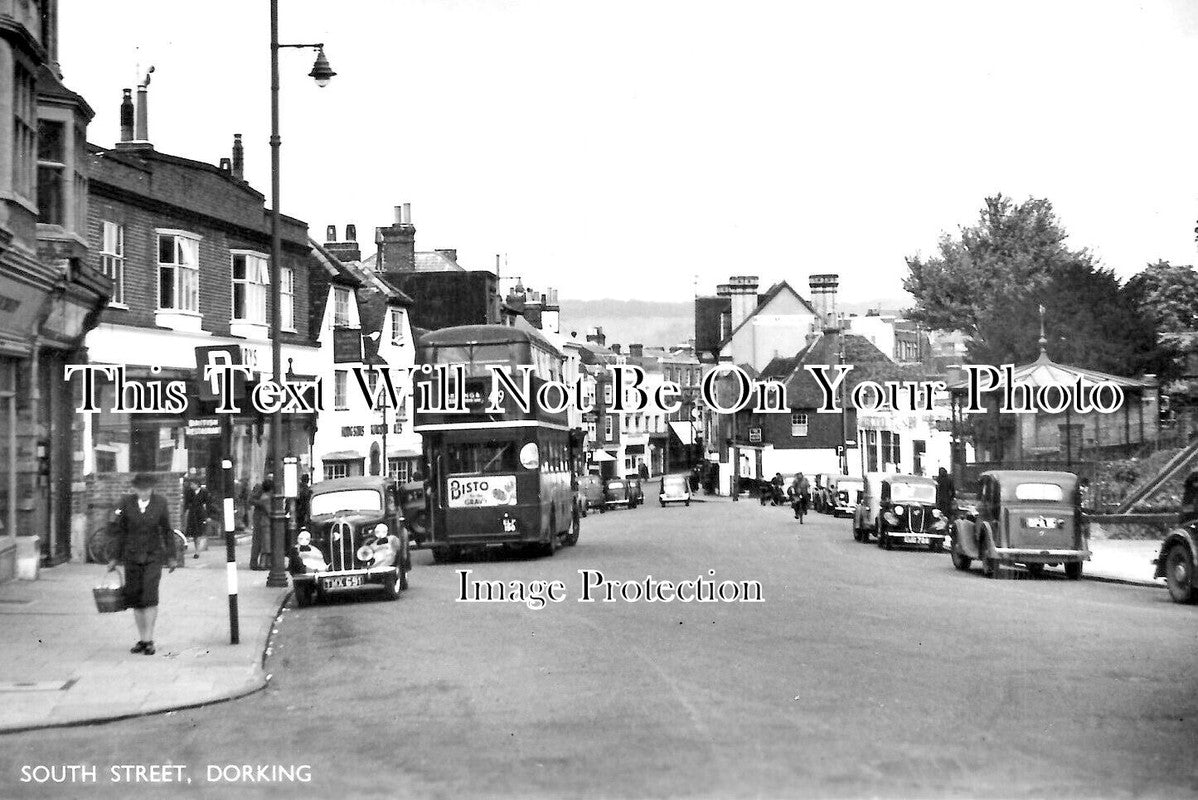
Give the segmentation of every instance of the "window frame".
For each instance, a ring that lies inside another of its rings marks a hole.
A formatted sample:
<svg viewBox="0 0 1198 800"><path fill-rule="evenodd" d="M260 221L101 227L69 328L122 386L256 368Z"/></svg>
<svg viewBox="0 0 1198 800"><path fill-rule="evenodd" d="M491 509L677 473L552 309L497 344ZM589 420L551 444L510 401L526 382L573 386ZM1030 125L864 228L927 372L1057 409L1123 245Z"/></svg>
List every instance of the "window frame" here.
<svg viewBox="0 0 1198 800"><path fill-rule="evenodd" d="M280 265L280 274L279 298L280 304L280 326L283 331L290 332L296 332L295 321L295 271L293 267ZM268 292L267 297L268 308L273 295Z"/></svg>
<svg viewBox="0 0 1198 800"><path fill-rule="evenodd" d="M238 249L231 249L230 254L230 321L235 322L262 325L269 325L270 268L268 256L258 251ZM251 294L260 295L260 318L250 314ZM242 277L238 279L236 266L238 259L243 259ZM237 311L239 287L242 295L242 314L239 316ZM250 271L258 272L259 279L251 279ZM251 263L256 267L252 270Z"/></svg>
<svg viewBox="0 0 1198 800"><path fill-rule="evenodd" d="M348 410L348 370L334 370L334 410Z"/></svg>
<svg viewBox="0 0 1198 800"><path fill-rule="evenodd" d="M155 228L156 302L156 310L165 312L199 316L199 285L200 257L199 250L203 237L192 232L177 229ZM175 240L172 250L176 259L180 255L179 240L193 243L195 250L195 264L187 264L161 261L164 237L169 237ZM163 272L164 267L172 271L172 306L162 306L162 296ZM182 300L189 299L194 300L194 307L186 307ZM182 278L188 278L189 286L183 287ZM187 298L184 297L184 287L187 291Z"/></svg>
<svg viewBox="0 0 1198 800"><path fill-rule="evenodd" d="M125 264L124 245L125 224L110 220L101 220L101 239L99 249L100 271L113 280L113 294L109 305L127 308L124 295L124 268ZM109 230L115 231L110 243ZM114 245L110 251L109 244Z"/></svg>
<svg viewBox="0 0 1198 800"><path fill-rule="evenodd" d="M346 328L351 326L350 313L349 315L351 291L347 287L333 286L333 315L332 324L334 328ZM342 314L340 309L344 304L344 313Z"/></svg>
<svg viewBox="0 0 1198 800"><path fill-rule="evenodd" d="M791 437L807 437L809 434L810 416L805 412L792 412L790 421Z"/></svg>

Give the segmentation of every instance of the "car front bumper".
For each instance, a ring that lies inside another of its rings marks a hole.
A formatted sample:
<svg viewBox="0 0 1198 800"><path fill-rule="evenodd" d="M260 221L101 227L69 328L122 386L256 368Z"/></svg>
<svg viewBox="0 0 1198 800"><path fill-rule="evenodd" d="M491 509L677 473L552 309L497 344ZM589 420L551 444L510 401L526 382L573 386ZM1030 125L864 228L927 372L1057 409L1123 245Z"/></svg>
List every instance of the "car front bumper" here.
<svg viewBox="0 0 1198 800"><path fill-rule="evenodd" d="M382 586L387 576L396 574L396 566L374 567L366 569L342 570L335 570L320 572L308 572L292 575L293 585L310 585L325 591L352 591L356 589L370 588ZM326 579L351 578L356 576L361 576L361 584L357 586L330 588L326 588Z"/></svg>

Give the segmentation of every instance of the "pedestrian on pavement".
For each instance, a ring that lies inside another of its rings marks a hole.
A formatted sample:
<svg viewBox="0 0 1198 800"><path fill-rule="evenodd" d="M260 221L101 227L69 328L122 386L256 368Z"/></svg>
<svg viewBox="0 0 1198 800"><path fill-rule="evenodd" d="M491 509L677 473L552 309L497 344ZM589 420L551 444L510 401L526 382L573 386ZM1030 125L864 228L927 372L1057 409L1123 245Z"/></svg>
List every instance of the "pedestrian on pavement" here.
<svg viewBox="0 0 1198 800"><path fill-rule="evenodd" d="M185 526L185 535L193 542L193 557L198 559L201 539L205 537L209 515L210 497L205 485L199 484L192 489L189 502L186 493L184 510ZM186 483L191 486L191 480Z"/></svg>
<svg viewBox="0 0 1198 800"><path fill-rule="evenodd" d="M300 485L298 489L295 503L296 521L297 530L306 526L309 520L311 501L310 475L306 473L300 477Z"/></svg>
<svg viewBox="0 0 1198 800"><path fill-rule="evenodd" d="M124 597L126 606L133 609L139 639L130 652L151 655L155 653L154 634L159 602L159 584L164 564L169 566L169 572L173 572L176 564L175 537L169 518L169 511L165 500L153 492L153 476L138 473L132 480L133 493L123 498L118 508L109 571L115 571L120 564L124 569Z"/></svg>
<svg viewBox="0 0 1198 800"><path fill-rule="evenodd" d="M273 502L273 480L269 476L263 480L253 502L253 532L251 544L250 565L250 570L265 570L269 567L261 565L261 557L266 556L268 561L271 554L271 517Z"/></svg>
<svg viewBox="0 0 1198 800"><path fill-rule="evenodd" d="M803 517L806 515L808 499L810 491L810 483L803 473L799 472L795 477L792 485L794 492L792 503L792 508L795 514L795 518L799 520L800 524L804 524Z"/></svg>
<svg viewBox="0 0 1198 800"><path fill-rule="evenodd" d="M642 481L649 479L650 475L649 468L643 460L639 463L638 470L638 474Z"/></svg>
<svg viewBox="0 0 1198 800"><path fill-rule="evenodd" d="M955 486L952 478L944 467L940 467L936 480L936 506L945 518L951 518L955 501Z"/></svg>

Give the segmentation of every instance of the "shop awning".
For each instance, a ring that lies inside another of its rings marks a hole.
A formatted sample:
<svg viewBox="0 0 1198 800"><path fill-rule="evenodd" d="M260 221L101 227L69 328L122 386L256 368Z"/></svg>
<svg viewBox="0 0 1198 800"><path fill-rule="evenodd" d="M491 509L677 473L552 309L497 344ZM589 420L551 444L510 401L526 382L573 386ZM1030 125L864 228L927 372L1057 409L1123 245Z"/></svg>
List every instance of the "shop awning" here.
<svg viewBox="0 0 1198 800"><path fill-rule="evenodd" d="M610 454L603 450L596 450L591 453L591 460L598 463L605 462L613 462L617 459Z"/></svg>
<svg viewBox="0 0 1198 800"><path fill-rule="evenodd" d="M388 448L388 458L414 458L419 457L422 455L419 451L408 449L392 449Z"/></svg>
<svg viewBox="0 0 1198 800"><path fill-rule="evenodd" d="M690 445L694 444L694 426L689 422L670 421L669 423L670 429L681 443L685 445Z"/></svg>
<svg viewBox="0 0 1198 800"><path fill-rule="evenodd" d="M357 460L361 460L365 458L361 452L353 450L343 450L341 451L334 451L320 456L322 461Z"/></svg>

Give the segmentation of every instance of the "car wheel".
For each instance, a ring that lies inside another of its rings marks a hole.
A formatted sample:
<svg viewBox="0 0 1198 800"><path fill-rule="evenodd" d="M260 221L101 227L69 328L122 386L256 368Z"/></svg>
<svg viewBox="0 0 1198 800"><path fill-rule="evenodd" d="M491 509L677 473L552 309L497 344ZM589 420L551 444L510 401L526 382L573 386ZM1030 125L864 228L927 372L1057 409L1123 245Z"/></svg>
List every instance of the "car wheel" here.
<svg viewBox="0 0 1198 800"><path fill-rule="evenodd" d="M1046 565L1042 563L1031 563L1029 564L1025 564L1026 569L1031 576L1038 578L1043 574Z"/></svg>
<svg viewBox="0 0 1198 800"><path fill-rule="evenodd" d="M957 570L964 571L969 571L972 562L972 559L962 553L957 545L955 537L950 544L950 553L953 565Z"/></svg>
<svg viewBox="0 0 1198 800"><path fill-rule="evenodd" d="M384 577L382 586L383 588L383 599L389 601L394 601L398 598L400 593L398 573L402 572L402 568L398 568L396 573L389 574Z"/></svg>
<svg viewBox="0 0 1198 800"><path fill-rule="evenodd" d="M304 608L312 605L313 601L313 592L312 587L306 584L296 584L294 588L295 604L296 608Z"/></svg>
<svg viewBox="0 0 1198 800"><path fill-rule="evenodd" d="M1171 545L1164 559L1166 584L1172 598L1176 603L1193 603L1198 602L1198 589L1195 585L1195 579L1194 560L1183 542L1178 541Z"/></svg>
<svg viewBox="0 0 1198 800"><path fill-rule="evenodd" d="M1083 573L1083 562L1078 561L1076 562L1070 562L1065 564L1065 574L1068 580L1077 580L1081 578Z"/></svg>

